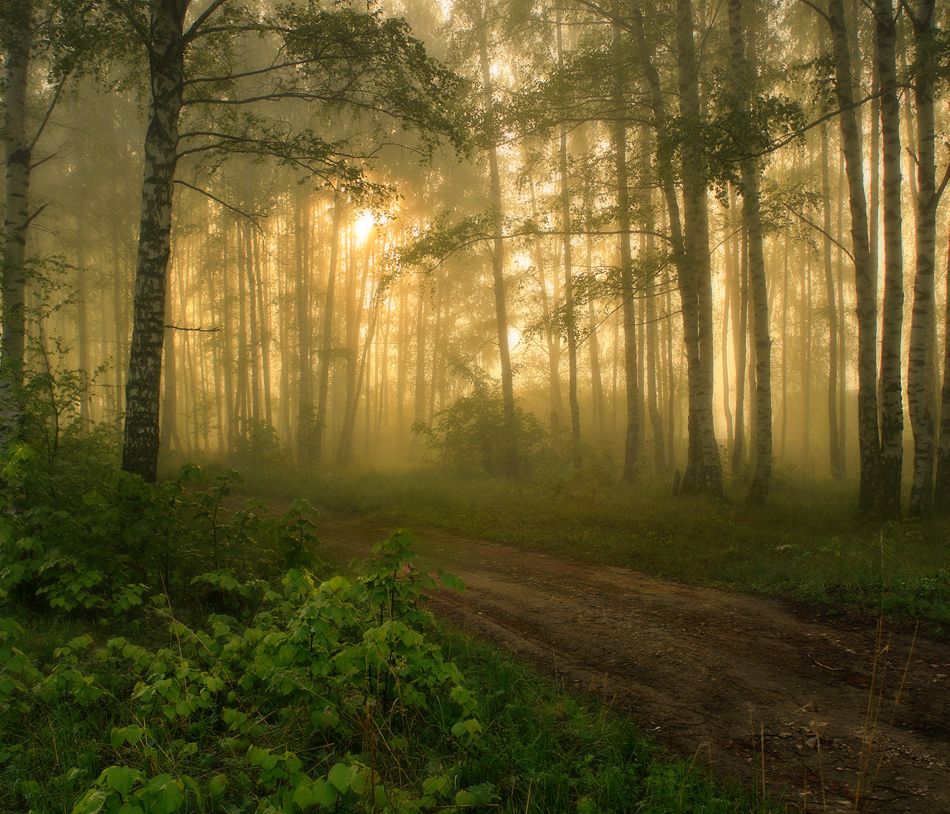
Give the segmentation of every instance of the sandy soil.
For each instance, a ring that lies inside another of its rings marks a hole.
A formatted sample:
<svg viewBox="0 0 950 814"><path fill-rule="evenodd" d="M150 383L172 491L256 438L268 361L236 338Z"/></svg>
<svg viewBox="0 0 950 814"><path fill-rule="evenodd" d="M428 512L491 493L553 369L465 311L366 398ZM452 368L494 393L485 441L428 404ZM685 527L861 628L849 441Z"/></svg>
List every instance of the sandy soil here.
<svg viewBox="0 0 950 814"><path fill-rule="evenodd" d="M430 529L416 529L421 568L443 568L459 576L468 587L463 594L443 593L433 598L434 610L466 629L526 659L573 690L594 694L626 713L664 744L723 775L761 786L793 803L793 811L848 811L858 795L861 811L950 813L950 644L917 636L905 629L819 618L816 611L776 600L675 584L622 568L595 566ZM323 517L319 530L322 545L333 558L361 557L392 528L361 518Z"/></svg>

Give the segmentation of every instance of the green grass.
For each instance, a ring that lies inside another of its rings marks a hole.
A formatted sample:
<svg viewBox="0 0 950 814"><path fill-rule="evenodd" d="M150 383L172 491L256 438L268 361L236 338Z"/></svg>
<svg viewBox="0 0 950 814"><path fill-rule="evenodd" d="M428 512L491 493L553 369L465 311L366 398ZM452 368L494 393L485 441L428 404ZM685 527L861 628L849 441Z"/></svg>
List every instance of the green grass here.
<svg viewBox="0 0 950 814"><path fill-rule="evenodd" d="M502 790L505 800L504 811L561 814L565 812L645 812L649 814L671 814L675 812L762 812L783 810L776 803L757 801L746 789L714 782L703 769L686 760L669 758L626 717L611 714L602 706L569 694L532 670L491 648L444 627L440 637L445 652L459 665L480 696L480 716L492 722L483 735L485 748L471 769L467 782L493 781Z"/></svg>
<svg viewBox="0 0 950 814"><path fill-rule="evenodd" d="M447 658L458 664L476 701L475 716L485 724L479 743L469 754L456 781L463 788L491 786L495 803L466 810L540 814L641 812L647 814L686 812L725 814L780 811L779 803L756 800L746 788L718 782L688 760L671 758L624 717L609 713L603 706L577 698L514 660L443 625L431 633ZM34 721L26 730L0 731L0 743L21 748L0 761L0 810L17 811L28 802L36 812L70 811L74 802L107 765L114 764L136 765L128 748L119 749L110 743L110 732L135 720L136 703L120 692L125 683L119 676L101 675L92 651L118 632L134 636L128 629L7 606L27 632L21 648L43 673L55 667L53 649L78 636L89 634L95 641L77 667L110 690L101 702L77 704L70 692L48 693L33 702ZM154 771L187 770L200 781L222 771L235 783L233 758L202 752L193 757L150 757ZM431 731L416 731L417 749L432 749L445 734L435 712ZM280 715L259 734L278 754L284 747ZM137 637L151 646L163 636L156 628L138 625ZM150 728L151 737L158 743L164 736ZM196 810L187 802L181 811ZM337 811L358 810L345 805Z"/></svg>
<svg viewBox="0 0 950 814"><path fill-rule="evenodd" d="M925 620L936 633L950 629L950 522L939 519L882 524L858 518L855 506L856 485L852 483L808 479L789 469L777 472L769 506L759 509L745 506L740 485L733 500L719 505L701 497L671 496L668 483L650 482L634 486L554 476L541 480L514 482L496 478L453 476L437 470L396 472L331 471L306 477L296 475L247 480L247 491L265 495L303 494L325 510L366 515L411 528L430 526L598 564L627 566L669 580L791 597L847 612L877 614L882 609L896 618Z"/></svg>

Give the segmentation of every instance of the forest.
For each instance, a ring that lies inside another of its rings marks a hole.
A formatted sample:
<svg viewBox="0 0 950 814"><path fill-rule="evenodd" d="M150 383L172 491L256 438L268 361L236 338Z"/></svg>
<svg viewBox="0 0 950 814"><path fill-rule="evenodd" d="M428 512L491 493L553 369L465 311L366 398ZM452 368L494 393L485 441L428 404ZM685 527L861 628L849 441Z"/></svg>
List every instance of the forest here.
<svg viewBox="0 0 950 814"><path fill-rule="evenodd" d="M0 812L628 812L950 812L950 194L950 6L927 0L0 0L3 228L0 291Z"/></svg>

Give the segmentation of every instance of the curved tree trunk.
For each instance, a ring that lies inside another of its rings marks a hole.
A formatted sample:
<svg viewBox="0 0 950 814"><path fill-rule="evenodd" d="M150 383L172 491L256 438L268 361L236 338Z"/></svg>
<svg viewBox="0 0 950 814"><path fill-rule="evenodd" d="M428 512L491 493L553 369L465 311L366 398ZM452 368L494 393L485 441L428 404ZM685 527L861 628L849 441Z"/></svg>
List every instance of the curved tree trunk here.
<svg viewBox="0 0 950 814"><path fill-rule="evenodd" d="M183 27L188 0L158 0L151 5L149 62L151 95L144 151L144 181L133 307L133 325L128 378L126 386L126 410L122 463L123 469L152 482L156 479L159 448L159 409L167 272L169 259L174 176L177 163L178 131L184 79L184 54Z"/></svg>
<svg viewBox="0 0 950 814"><path fill-rule="evenodd" d="M698 426L695 420L699 379L700 355L696 300L692 284L692 275L685 248L679 202L675 185L675 175L669 152L662 149L657 152L657 167L669 221L669 230L681 302L688 371L687 379L688 415L688 457L686 473L681 482L687 490L698 488L699 484L695 475L701 450ZM667 118L664 94L654 62L654 47L646 38L642 13L636 4L632 9L631 30L644 78L646 82L658 144L662 145L668 138ZM673 439L674 421L672 342L668 341L668 369L670 376L670 384L668 425L670 458L671 466L675 458Z"/></svg>

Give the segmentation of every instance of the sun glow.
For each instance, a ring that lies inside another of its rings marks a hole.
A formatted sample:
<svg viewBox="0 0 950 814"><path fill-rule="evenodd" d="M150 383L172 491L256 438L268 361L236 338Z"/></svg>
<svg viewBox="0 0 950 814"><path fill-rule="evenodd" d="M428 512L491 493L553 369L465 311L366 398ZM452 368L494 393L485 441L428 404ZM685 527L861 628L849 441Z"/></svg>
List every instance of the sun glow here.
<svg viewBox="0 0 950 814"><path fill-rule="evenodd" d="M355 236L359 244L364 244L368 238L375 224L375 218L372 212L368 211L363 211L357 218L354 223Z"/></svg>

